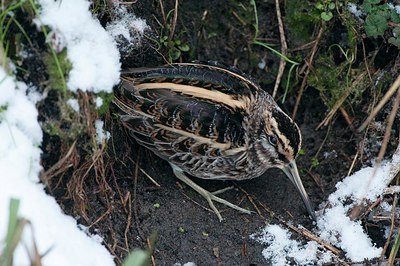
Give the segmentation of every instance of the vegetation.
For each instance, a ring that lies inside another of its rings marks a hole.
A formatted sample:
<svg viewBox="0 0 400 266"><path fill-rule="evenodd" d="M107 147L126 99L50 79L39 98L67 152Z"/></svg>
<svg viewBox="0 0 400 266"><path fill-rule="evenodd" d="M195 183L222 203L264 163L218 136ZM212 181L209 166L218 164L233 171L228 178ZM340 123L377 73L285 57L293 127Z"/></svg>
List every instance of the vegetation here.
<svg viewBox="0 0 400 266"><path fill-rule="evenodd" d="M373 37L384 36L387 31L392 31L387 35L389 35L388 42L400 48L400 15L395 9L393 4L391 4L377 0L365 0L361 6L361 10L366 14L365 25L364 25L367 36Z"/></svg>
<svg viewBox="0 0 400 266"><path fill-rule="evenodd" d="M9 206L9 217L8 222L7 233L6 237L4 241L4 245L0 241L0 248L1 246L0 255L0 265L5 266L10 266L14 265L13 260L14 253L18 245L21 244L22 232L30 227L30 222L27 220L18 216L18 213L20 202L18 199L11 199ZM35 248L32 250L26 250L30 253L28 255L31 259L31 265L41 265L41 257L36 249L36 244L31 245ZM34 237L32 237L32 238L34 242Z"/></svg>

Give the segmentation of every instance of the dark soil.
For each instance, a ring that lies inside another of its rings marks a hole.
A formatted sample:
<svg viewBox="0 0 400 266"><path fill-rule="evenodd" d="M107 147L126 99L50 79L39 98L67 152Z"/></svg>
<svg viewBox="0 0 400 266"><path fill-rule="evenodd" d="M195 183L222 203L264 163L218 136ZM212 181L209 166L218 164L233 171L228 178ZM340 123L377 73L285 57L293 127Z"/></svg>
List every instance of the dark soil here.
<svg viewBox="0 0 400 266"><path fill-rule="evenodd" d="M256 212L251 215L245 215L218 205L224 220L219 222L216 215L208 209L208 205L202 197L175 178L168 164L137 144L122 127L112 109L106 117L106 127L113 134L103 155L104 165L91 171L78 182L72 182L78 172L66 169L64 174L57 175L49 187L49 193L55 195L65 212L78 218L78 222L90 226L91 230L103 236L107 247L116 256L116 262L120 264L132 248L149 248L149 239L155 234L153 255L156 265L170 265L192 261L199 265L266 265L262 254L263 247L250 239L249 235L256 232L267 223L277 223L272 213L309 229L313 227L300 196L296 189L280 170L268 170L262 177L243 182L206 181L193 178L195 182L208 190L213 191L230 186L235 187L221 195L224 199ZM270 94L280 59L265 50L250 44L254 34L252 11L249 1L206 1L180 1L177 24L175 34L181 41L190 44L190 51L182 54L178 61L213 60L236 66L256 79ZM339 113L329 127L315 130L319 123L324 119L327 109L318 91L307 87L300 104L296 121L302 130L304 155L300 155L297 160L305 188L315 206L325 201L328 195L334 191L336 183L344 177L349 169L363 136L354 133L354 125L361 123L366 115L361 109L352 113L355 119L351 127ZM260 27L260 36L279 50L279 36L274 1L258 1L258 12ZM154 51L155 44L146 39L142 47L123 56L123 67L153 66L167 63L160 54L167 54L166 50ZM144 18L154 31L147 34L157 38L161 31L156 19L163 21L158 1L138 1L129 8L139 17ZM47 171L69 149L60 147L59 138L45 134L43 164ZM73 165L84 165L89 156L88 150L83 148L87 139L80 139L76 147L77 155ZM284 105L279 102L283 109L292 112L299 85L294 82ZM165 14L174 7L172 1L164 1ZM261 70L256 66L261 59L266 60L266 70ZM368 158L357 159L355 169L359 168ZM152 177L160 186L156 186L140 169ZM104 14L101 18L102 24L108 20L109 14ZM75 188L76 183L81 184L78 197ZM284 89L280 88L278 100L283 94ZM50 112L44 103L42 111ZM318 165L312 164L313 158L318 160ZM320 49L326 48L330 44L323 44ZM98 175L100 167L103 175ZM49 114L42 119L49 119Z"/></svg>

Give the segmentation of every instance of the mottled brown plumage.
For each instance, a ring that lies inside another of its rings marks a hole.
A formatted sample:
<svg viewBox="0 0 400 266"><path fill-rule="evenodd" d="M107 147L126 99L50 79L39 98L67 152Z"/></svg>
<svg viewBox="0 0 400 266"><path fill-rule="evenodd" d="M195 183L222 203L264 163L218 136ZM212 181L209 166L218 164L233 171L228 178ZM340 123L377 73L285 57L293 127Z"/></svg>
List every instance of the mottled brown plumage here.
<svg viewBox="0 0 400 266"><path fill-rule="evenodd" d="M195 189L205 197L220 219L222 219L212 201L217 201L230 206L227 202L200 188L186 177L185 173L204 179L231 180L241 180L254 178L263 174L268 168L277 167L283 170L300 191L310 213L314 217L310 202L301 182L294 159L301 146L301 135L298 127L278 106L270 95L261 89L252 79L235 69L225 67L216 63L184 63L152 68L145 68L129 70L122 73L120 85L116 88L114 102L120 110L122 123L129 129L136 141L170 163L177 177ZM237 210L249 212L234 205Z"/></svg>

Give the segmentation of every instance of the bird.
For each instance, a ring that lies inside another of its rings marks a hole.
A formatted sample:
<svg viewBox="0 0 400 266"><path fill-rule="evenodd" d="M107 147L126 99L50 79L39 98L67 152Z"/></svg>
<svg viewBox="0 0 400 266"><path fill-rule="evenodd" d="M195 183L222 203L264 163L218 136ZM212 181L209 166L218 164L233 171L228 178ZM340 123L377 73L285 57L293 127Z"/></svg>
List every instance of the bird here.
<svg viewBox="0 0 400 266"><path fill-rule="evenodd" d="M138 143L169 163L175 176L203 196L220 221L224 220L213 202L217 202L244 213L252 212L217 196L217 192L210 192L195 183L189 176L210 180L231 180L236 181L252 179L260 176L271 168L278 168L282 170L299 191L310 217L315 220L316 216L310 200L301 180L295 159L301 147L302 138L299 127L278 105L271 96L265 91L250 77L238 69L213 61L202 62L197 61L189 63L176 63L155 67L127 69L121 72L120 82L114 90L113 102L116 107L121 123Z"/></svg>

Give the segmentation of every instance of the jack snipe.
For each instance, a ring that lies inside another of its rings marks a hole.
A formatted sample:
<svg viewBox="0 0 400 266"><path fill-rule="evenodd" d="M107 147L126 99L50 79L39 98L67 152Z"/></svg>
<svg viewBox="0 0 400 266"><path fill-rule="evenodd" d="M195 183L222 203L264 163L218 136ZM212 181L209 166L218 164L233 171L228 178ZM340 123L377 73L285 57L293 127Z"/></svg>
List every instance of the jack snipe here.
<svg viewBox="0 0 400 266"><path fill-rule="evenodd" d="M269 94L264 91L253 81L237 70L227 68L214 62L206 63L182 63L153 68L132 69L122 73L120 85L116 88L114 102L120 111L123 125L128 128L136 141L170 163L176 176L207 199L208 203L221 221L223 219L212 201L219 202L242 212L249 213L249 211L233 204L200 187L188 178L186 174L205 179L222 180L243 180L258 177L268 169L274 167L282 169L299 191L310 215L315 218L314 212L299 175L295 159L301 145L301 135L298 127L289 116L284 113Z"/></svg>

